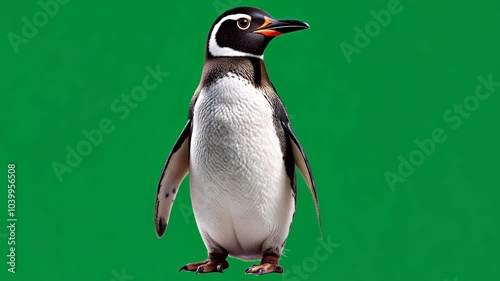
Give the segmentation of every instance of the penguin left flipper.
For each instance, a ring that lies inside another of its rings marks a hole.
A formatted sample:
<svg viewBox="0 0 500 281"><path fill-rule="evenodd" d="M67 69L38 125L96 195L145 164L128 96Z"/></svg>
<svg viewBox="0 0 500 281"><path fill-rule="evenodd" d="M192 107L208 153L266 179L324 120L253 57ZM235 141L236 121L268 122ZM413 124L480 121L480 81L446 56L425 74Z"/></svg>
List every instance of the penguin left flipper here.
<svg viewBox="0 0 500 281"><path fill-rule="evenodd" d="M322 238L322 228L319 204L316 191L315 184L311 169L306 155L303 149L293 131L290 123L287 118L282 118L281 123L283 129L286 135L291 141L293 156L295 163L298 168L308 187L313 197L316 209L319 227L320 227L320 233Z"/></svg>
<svg viewBox="0 0 500 281"><path fill-rule="evenodd" d="M158 185L155 208L155 223L156 233L159 238L161 238L166 230L171 210L176 194L176 192L183 180L189 171L189 148L191 129L191 119L189 119L182 132L175 144L166 162Z"/></svg>

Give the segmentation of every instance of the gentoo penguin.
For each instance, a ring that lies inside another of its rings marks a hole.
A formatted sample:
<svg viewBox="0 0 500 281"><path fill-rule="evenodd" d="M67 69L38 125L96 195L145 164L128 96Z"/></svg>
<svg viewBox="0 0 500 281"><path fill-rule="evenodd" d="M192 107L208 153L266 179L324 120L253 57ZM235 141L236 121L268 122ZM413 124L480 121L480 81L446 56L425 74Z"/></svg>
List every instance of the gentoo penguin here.
<svg viewBox="0 0 500 281"><path fill-rule="evenodd" d="M159 181L155 207L155 225L158 238L164 234L178 187L189 172L190 176L190 193L197 226L208 252L208 260L184 265L179 269L198 273L221 272L229 267L226 257L230 256L245 260L261 260L260 264L256 264L246 269L247 274L283 273L283 267L278 265L294 215L296 203L296 165L307 183L315 202L319 225L321 230L319 206L312 174L306 155L293 131L285 108L268 76L263 60L263 54L266 47L273 38L282 34L309 28L307 23L296 20L276 20L263 10L249 7L239 7L227 11L217 18L210 30L206 46L205 62L200 83L190 103L187 123L169 155Z"/></svg>

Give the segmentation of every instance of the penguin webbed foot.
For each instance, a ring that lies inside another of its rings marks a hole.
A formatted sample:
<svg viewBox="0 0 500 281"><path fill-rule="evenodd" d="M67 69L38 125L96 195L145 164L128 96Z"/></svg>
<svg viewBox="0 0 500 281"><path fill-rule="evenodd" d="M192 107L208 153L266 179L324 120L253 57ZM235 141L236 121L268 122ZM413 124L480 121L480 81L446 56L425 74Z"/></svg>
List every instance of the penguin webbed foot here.
<svg viewBox="0 0 500 281"><path fill-rule="evenodd" d="M192 263L187 264L183 266L179 269L179 272L183 270L188 271L199 273L208 273L215 272L224 273L222 272L230 266L226 260L227 255L225 256L210 255L208 259L202 262Z"/></svg>
<svg viewBox="0 0 500 281"><path fill-rule="evenodd" d="M283 275L284 271L283 267L278 265L278 263L279 257L275 255L268 255L264 256L259 265L254 264L254 265L246 269L245 272L247 274L252 274L261 275L271 273L278 273Z"/></svg>
<svg viewBox="0 0 500 281"><path fill-rule="evenodd" d="M245 270L246 275L247 274L254 274L259 275L271 273L279 273L283 275L284 271L283 267L276 264L264 263L265 264L255 265L250 267Z"/></svg>

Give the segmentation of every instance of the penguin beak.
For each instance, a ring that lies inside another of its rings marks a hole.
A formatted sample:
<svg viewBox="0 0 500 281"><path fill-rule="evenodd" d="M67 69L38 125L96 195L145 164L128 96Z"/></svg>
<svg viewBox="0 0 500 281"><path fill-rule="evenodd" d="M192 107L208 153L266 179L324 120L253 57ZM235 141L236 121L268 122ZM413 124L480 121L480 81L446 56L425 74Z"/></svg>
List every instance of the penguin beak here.
<svg viewBox="0 0 500 281"><path fill-rule="evenodd" d="M278 20L266 17L265 18L265 22L252 33L262 34L266 36L273 37L279 36L279 35L291 32L305 29L309 29L309 25L303 21L297 20Z"/></svg>

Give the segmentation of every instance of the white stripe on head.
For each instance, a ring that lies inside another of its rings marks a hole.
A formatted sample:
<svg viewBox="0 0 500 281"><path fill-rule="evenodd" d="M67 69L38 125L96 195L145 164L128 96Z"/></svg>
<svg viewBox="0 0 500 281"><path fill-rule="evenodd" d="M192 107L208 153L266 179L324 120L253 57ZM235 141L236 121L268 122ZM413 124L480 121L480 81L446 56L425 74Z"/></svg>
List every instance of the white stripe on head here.
<svg viewBox="0 0 500 281"><path fill-rule="evenodd" d="M233 49L229 47L223 47L219 46L216 40L216 35L219 30L220 26L227 20L237 20L241 18L245 18L251 21L251 16L244 14L235 14L233 15L229 15L223 18L214 26L212 31L210 35L208 50L212 56L216 57L220 57L224 56L229 57L253 57L263 59L263 55L257 55L249 53L238 51Z"/></svg>

